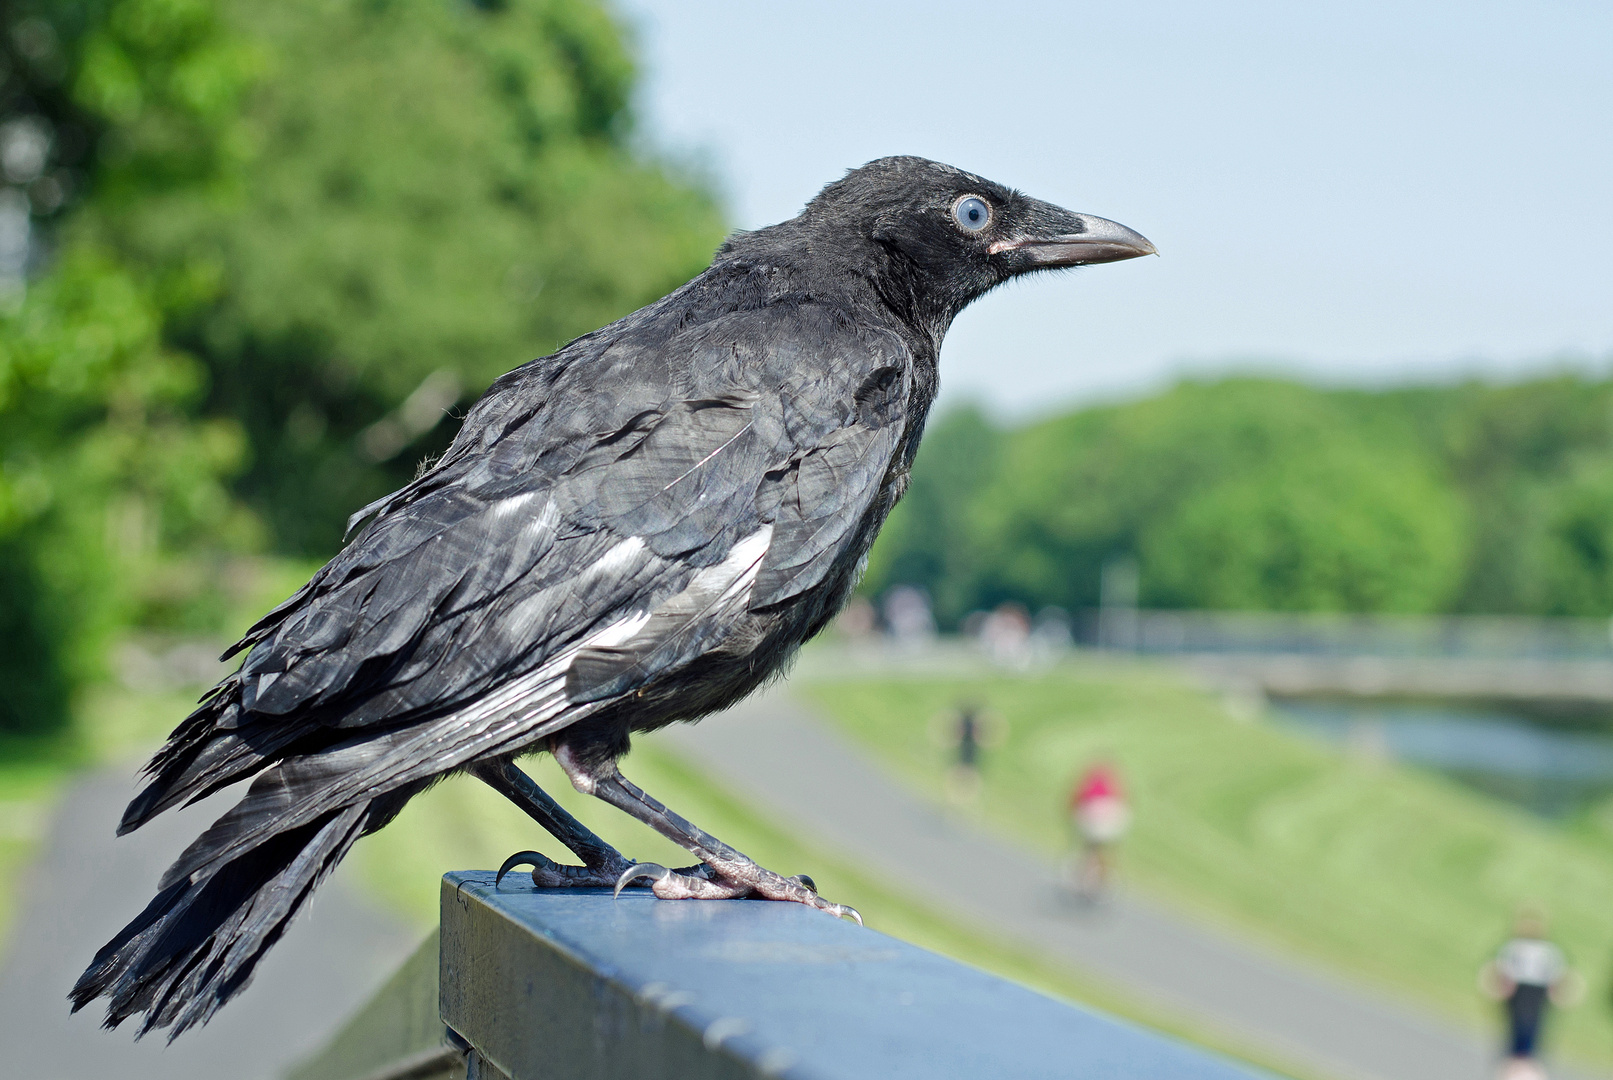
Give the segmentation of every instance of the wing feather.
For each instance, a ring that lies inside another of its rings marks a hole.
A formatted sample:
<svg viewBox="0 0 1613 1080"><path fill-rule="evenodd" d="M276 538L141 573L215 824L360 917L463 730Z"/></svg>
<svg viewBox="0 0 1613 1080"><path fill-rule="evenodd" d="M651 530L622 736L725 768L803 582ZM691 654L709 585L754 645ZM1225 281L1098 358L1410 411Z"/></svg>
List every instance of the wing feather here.
<svg viewBox="0 0 1613 1080"><path fill-rule="evenodd" d="M352 542L301 591L247 633L243 667L214 691L153 763L153 785L130 807L129 828L163 807L254 772L262 773L226 829L246 845L264 829L314 821L360 791L386 791L554 731L719 645L739 613L782 603L819 585L877 525L883 486L904 433L912 357L896 334L859 330L842 312L803 304L783 315L765 309L732 313L692 328L655 328L600 344L587 339L501 379L472 411L454 445L431 472L356 516L372 515ZM295 812L283 810L290 789L300 792Z"/></svg>

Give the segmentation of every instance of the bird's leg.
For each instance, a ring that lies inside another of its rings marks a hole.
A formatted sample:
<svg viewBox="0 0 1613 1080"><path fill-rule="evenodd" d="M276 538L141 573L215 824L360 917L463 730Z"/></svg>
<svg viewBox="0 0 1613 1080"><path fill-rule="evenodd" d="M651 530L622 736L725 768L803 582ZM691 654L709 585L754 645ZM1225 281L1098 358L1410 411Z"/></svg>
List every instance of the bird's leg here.
<svg viewBox="0 0 1613 1080"><path fill-rule="evenodd" d="M633 863L571 815L509 759L476 763L468 771L512 801L582 860L583 866L561 865L534 851L524 851L510 857L499 870L498 881L514 866L531 865L534 884L543 887L579 887L596 886L613 887Z"/></svg>
<svg viewBox="0 0 1613 1080"><path fill-rule="evenodd" d="M599 798L645 823L700 858L707 872L703 874L675 871L653 864L639 864L626 868L616 884L618 889L641 878L652 879L652 891L662 899L705 898L730 898L753 895L772 900L789 900L862 922L854 908L825 901L817 893L809 878L799 877L787 878L764 868L740 852L693 825L626 779L612 761L597 765L584 765L564 743L553 748L554 756L576 789Z"/></svg>

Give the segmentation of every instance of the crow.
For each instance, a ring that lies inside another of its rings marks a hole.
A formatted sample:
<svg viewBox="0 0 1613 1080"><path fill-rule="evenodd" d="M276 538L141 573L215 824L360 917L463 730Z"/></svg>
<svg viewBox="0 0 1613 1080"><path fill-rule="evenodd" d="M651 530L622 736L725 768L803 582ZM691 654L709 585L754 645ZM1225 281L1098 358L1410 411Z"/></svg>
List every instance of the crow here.
<svg viewBox="0 0 1613 1080"><path fill-rule="evenodd" d="M522 851L501 868L528 865L538 887L623 886L649 881L657 898L754 897L793 901L852 918L857 913L819 897L810 879L770 872L660 804L618 771L632 735L727 708L780 672L803 642L822 630L854 591L876 534L904 490L937 385L937 357L950 322L968 303L1019 274L1150 255L1152 243L1116 222L1068 211L952 167L912 156L872 161L825 187L793 220L727 238L706 271L660 300L497 379L470 410L448 450L409 484L352 515L347 545L299 591L260 619L224 656L246 659L207 694L145 767L149 781L122 815L120 836L166 810L252 777L247 792L168 868L151 903L97 954L70 994L74 1011L105 995L107 1028L141 1013L139 1034L202 1024L250 981L254 968L313 890L360 837L387 825L413 796L450 773L470 773L512 800L580 859L574 866ZM587 830L513 763L519 755L549 751L575 786L656 829L699 860L683 871L631 861Z"/></svg>

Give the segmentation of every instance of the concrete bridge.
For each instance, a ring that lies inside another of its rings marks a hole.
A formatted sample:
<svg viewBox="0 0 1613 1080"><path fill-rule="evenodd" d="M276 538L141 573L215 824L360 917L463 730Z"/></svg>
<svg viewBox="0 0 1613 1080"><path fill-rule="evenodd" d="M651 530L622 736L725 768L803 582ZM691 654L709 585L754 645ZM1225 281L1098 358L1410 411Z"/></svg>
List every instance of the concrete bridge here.
<svg viewBox="0 0 1613 1080"><path fill-rule="evenodd" d="M1339 697L1470 700L1534 708L1548 712L1598 712L1613 709L1613 661L1437 657L1336 656L1272 653L1181 653L1175 656L1197 679L1225 692L1252 698L1293 697Z"/></svg>
<svg viewBox="0 0 1613 1080"><path fill-rule="evenodd" d="M1334 614L1186 612L1110 609L1089 618L1090 642L1106 649L1177 660L1202 680L1229 692L1268 697L1334 696L1339 697L1464 699L1533 707L1548 711L1604 711L1613 706L1613 629L1608 620L1583 618L1542 619L1498 616L1367 616Z"/></svg>

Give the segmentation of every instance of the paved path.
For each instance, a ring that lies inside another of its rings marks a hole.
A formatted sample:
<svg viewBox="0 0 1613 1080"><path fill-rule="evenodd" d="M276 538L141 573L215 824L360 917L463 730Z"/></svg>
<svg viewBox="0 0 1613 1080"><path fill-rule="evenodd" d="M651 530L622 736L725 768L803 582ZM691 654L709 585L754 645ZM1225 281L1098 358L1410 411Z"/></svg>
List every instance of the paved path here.
<svg viewBox="0 0 1613 1080"><path fill-rule="evenodd" d="M319 892L262 964L252 985L209 1023L168 1046L159 1032L136 1044L128 1027L114 1033L100 1030L98 1005L69 1017L66 992L95 951L149 901L160 874L185 845L239 793L229 793L182 812L162 816L133 835L114 840L112 829L132 793L132 766L92 774L67 792L35 864L22 881L17 917L0 952L0 1075L38 1080L267 1080L322 1044L407 956L419 936L363 901L339 871Z"/></svg>
<svg viewBox="0 0 1613 1080"><path fill-rule="evenodd" d="M692 727L675 727L655 736L750 801L758 810L911 890L916 885L961 919L1102 977L1131 993L1341 1080L1480 1080L1494 1074L1491 1051L1478 1037L1437 1020L1413 1015L1396 1004L1161 910L1135 896L1121 895L1099 910L1086 913L1063 902L1057 867L1046 858L1016 849L958 823L894 784L857 750L780 690Z"/></svg>

